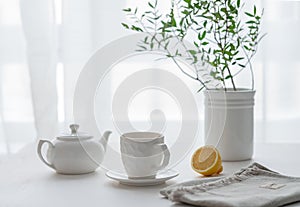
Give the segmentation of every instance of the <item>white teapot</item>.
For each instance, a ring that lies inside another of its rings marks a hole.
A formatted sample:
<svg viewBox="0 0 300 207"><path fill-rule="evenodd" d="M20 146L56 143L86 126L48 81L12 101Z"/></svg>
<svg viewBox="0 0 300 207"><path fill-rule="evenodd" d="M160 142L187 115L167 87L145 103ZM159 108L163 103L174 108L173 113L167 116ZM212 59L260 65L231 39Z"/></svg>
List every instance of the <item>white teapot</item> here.
<svg viewBox="0 0 300 207"><path fill-rule="evenodd" d="M86 134L76 132L78 131L79 125L75 124L70 125L71 133L66 135L59 136L52 141L44 140L39 140L37 151L40 158L45 164L54 169L57 173L64 174L83 174L93 172L98 168L103 159L106 149L108 138L112 131L106 131L101 139L99 140L94 139L93 137ZM47 158L46 160L43 156L41 150L44 143L48 143Z"/></svg>

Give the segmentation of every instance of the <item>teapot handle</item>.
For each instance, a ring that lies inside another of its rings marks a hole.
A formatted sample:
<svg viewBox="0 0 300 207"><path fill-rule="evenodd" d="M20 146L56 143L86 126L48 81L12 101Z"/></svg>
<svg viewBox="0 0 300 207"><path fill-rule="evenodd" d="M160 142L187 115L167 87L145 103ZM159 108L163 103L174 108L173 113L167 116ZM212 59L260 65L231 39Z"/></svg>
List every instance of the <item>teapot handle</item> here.
<svg viewBox="0 0 300 207"><path fill-rule="evenodd" d="M54 165L49 162L45 159L44 158L41 151L42 147L43 144L46 143L50 146L48 147L54 148L54 146L50 141L46 140L39 140L37 151L39 157L46 165L55 170L55 169Z"/></svg>

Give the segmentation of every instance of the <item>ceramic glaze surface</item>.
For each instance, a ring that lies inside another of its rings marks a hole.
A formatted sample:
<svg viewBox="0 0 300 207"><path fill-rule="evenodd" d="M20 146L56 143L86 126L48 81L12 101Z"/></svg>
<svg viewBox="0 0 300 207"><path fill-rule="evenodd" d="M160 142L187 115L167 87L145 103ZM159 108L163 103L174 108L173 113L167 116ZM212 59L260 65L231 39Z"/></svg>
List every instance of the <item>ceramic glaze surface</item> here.
<svg viewBox="0 0 300 207"><path fill-rule="evenodd" d="M128 176L132 178L151 178L155 177L156 173L160 170L164 168L168 165L170 157L170 153L167 146L164 143L164 137L158 133L146 132L135 132L131 133L128 133L121 136L120 141L121 152L122 160L123 164Z"/></svg>
<svg viewBox="0 0 300 207"><path fill-rule="evenodd" d="M229 91L225 92L221 90L215 90L205 91L205 144L209 145L213 145L217 147L224 161L237 161L251 159L253 155L253 112L255 91L244 89L240 89L237 91Z"/></svg>
<svg viewBox="0 0 300 207"><path fill-rule="evenodd" d="M89 173L95 171L99 166L103 159L105 153L106 145L110 131L105 132L103 136L99 141L90 136L81 136L77 131L72 129L72 125L71 124L72 134L70 135L58 137L52 141L44 140L40 140L38 146L38 154L40 158L45 164L54 169L57 173L66 174L80 174ZM48 143L47 159L45 159L41 151L43 143Z"/></svg>
<svg viewBox="0 0 300 207"><path fill-rule="evenodd" d="M108 171L106 174L107 177L114 180L118 181L121 184L133 186L146 186L159 185L164 183L168 180L173 178L179 175L180 174L176 171L172 170L168 170L166 171L158 172L156 176L154 178L142 179L132 179L128 178L126 174L113 172L114 171Z"/></svg>

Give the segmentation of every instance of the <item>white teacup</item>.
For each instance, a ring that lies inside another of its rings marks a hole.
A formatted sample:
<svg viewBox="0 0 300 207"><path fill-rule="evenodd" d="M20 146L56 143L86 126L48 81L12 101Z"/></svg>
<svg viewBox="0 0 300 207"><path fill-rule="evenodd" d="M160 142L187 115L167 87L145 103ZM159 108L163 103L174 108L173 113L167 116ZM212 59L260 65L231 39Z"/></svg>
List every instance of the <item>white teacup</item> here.
<svg viewBox="0 0 300 207"><path fill-rule="evenodd" d="M169 162L170 157L170 153L166 144L164 144L164 136L158 133L152 132L131 132L123 134L120 138L120 142L122 161L125 169L129 178L137 179L140 178L154 178L157 172L167 166Z"/></svg>

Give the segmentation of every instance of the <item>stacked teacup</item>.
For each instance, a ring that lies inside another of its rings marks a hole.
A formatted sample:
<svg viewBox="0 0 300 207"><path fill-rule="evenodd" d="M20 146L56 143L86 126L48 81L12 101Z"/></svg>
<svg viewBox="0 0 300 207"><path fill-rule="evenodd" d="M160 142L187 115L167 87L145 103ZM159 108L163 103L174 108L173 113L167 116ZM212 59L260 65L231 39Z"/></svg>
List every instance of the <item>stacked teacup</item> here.
<svg viewBox="0 0 300 207"><path fill-rule="evenodd" d="M132 132L121 135L120 139L120 143L122 160L123 164L129 179L151 179L155 178L157 173L168 165L170 157L170 153L168 148L164 141L164 137L162 134L153 132Z"/></svg>

